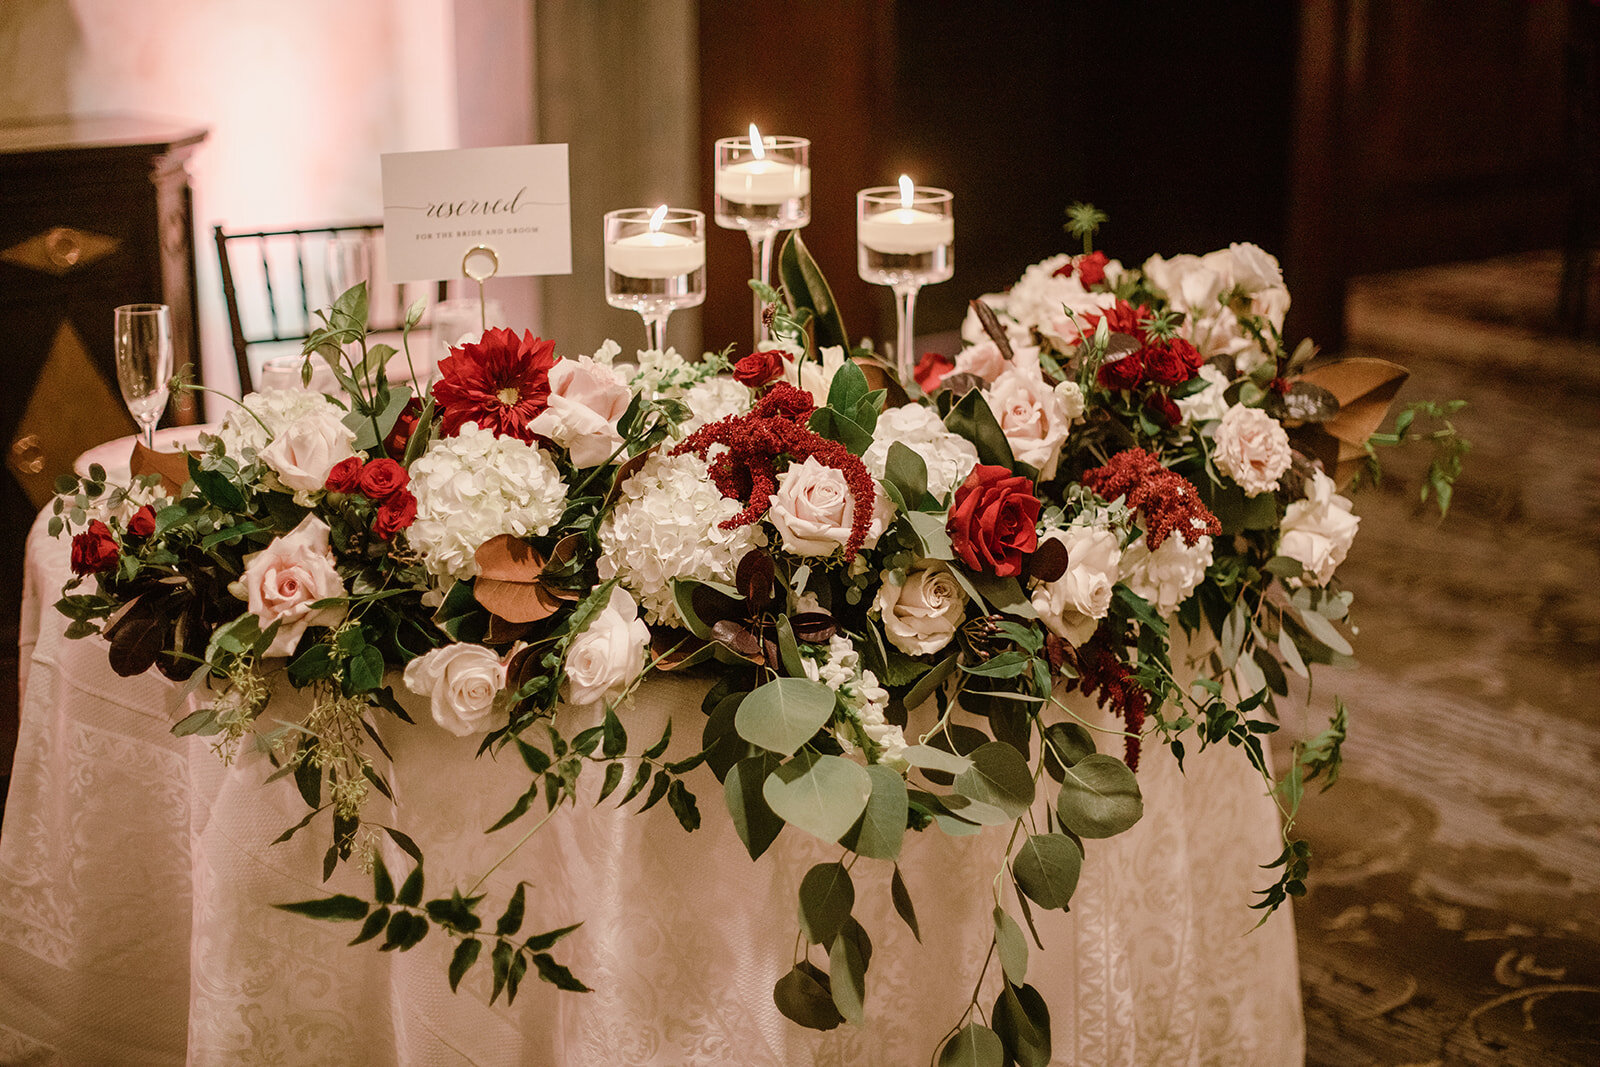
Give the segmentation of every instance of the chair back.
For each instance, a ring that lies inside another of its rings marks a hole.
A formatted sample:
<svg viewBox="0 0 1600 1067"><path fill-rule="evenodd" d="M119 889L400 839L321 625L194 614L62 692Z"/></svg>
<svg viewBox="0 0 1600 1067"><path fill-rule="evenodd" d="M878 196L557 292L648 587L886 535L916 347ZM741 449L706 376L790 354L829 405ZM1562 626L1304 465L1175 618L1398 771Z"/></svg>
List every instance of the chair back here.
<svg viewBox="0 0 1600 1067"><path fill-rule="evenodd" d="M383 227L380 221L268 230L228 230L217 224L213 229L241 392L249 392L259 377L260 364L273 355L297 355L300 343L321 323L314 312L327 308L342 291L364 278L369 289L369 329L372 334L400 331L407 305L421 295L430 294L434 303L446 298L446 282L388 284L383 253Z"/></svg>

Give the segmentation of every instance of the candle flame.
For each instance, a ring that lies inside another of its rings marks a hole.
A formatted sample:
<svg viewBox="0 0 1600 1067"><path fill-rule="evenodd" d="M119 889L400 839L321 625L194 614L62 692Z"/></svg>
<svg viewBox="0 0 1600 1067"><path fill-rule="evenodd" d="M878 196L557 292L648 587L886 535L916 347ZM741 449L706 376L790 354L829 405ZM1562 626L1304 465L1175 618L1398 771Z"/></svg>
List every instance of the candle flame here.
<svg viewBox="0 0 1600 1067"><path fill-rule="evenodd" d="M765 158L765 150L761 135L756 125L753 122L749 124L749 135L753 157L757 159L761 159Z"/></svg>
<svg viewBox="0 0 1600 1067"><path fill-rule="evenodd" d="M909 209L912 205L914 198L914 184L907 174L901 174L898 181L902 206Z"/></svg>
<svg viewBox="0 0 1600 1067"><path fill-rule="evenodd" d="M649 224L649 232L654 233L659 232L661 228L668 209L667 204L662 204L655 209L650 217Z"/></svg>

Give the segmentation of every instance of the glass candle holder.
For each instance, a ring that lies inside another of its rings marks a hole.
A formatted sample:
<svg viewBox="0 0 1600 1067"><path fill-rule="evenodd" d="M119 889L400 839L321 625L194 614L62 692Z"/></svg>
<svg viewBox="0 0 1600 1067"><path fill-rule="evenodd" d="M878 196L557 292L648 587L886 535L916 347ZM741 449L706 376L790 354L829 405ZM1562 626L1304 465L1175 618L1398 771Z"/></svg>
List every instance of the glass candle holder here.
<svg viewBox="0 0 1600 1067"><path fill-rule="evenodd" d="M763 136L753 123L747 137L723 138L715 141L714 216L719 227L746 230L752 247L752 277L770 284L772 252L779 231L801 228L810 222L811 182L808 139L788 136ZM754 296L754 339L758 345L764 335L761 297Z"/></svg>
<svg viewBox="0 0 1600 1067"><path fill-rule="evenodd" d="M953 275L953 194L947 190L916 186L903 174L898 186L874 187L857 192L858 275L865 281L890 287L895 294L897 319L896 365L900 382L916 396L914 376L914 316L916 295L922 286L947 280Z"/></svg>
<svg viewBox="0 0 1600 1067"><path fill-rule="evenodd" d="M705 300L705 214L696 210L669 208L664 205L655 209L635 208L614 210L604 215L604 249L607 301L611 306L638 312L645 323L648 349L663 350L667 320L674 310L696 306Z"/></svg>

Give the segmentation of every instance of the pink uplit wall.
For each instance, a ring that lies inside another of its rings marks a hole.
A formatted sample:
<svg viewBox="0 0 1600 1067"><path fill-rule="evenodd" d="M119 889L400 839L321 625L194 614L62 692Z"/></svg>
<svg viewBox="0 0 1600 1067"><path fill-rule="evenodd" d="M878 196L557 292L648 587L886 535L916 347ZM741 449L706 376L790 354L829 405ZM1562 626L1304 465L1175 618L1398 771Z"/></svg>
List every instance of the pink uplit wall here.
<svg viewBox="0 0 1600 1067"><path fill-rule="evenodd" d="M215 222L237 227L289 225L381 217L380 153L458 146L454 0L274 0L270 2L165 0L0 0L0 120L110 111L145 113L209 127L210 137L193 159L204 380L222 387L235 378L210 228Z"/></svg>

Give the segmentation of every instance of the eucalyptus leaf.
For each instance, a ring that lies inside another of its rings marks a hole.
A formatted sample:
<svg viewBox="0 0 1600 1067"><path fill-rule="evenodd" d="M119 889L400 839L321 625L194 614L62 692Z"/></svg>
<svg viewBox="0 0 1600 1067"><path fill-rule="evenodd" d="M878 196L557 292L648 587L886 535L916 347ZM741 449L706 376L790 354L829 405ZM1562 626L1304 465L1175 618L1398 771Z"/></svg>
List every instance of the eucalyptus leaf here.
<svg viewBox="0 0 1600 1067"><path fill-rule="evenodd" d="M995 928L994 937L998 954L1006 980L1013 985L1021 985L1025 979L1028 961L1028 948L1022 929L1012 917L997 905L992 909Z"/></svg>
<svg viewBox="0 0 1600 1067"><path fill-rule="evenodd" d="M998 997L992 1013L991 1020L1009 1055L1018 1067L1048 1067L1051 1060L1051 1039L1048 1007L1040 994L1031 986L1006 982Z"/></svg>
<svg viewBox="0 0 1600 1067"><path fill-rule="evenodd" d="M981 746L969 754L972 766L957 776L953 787L956 793L973 801L1000 809L1013 819L1021 817L1034 800L1034 784L1027 761L1012 745L995 740ZM964 814L957 808L956 814Z"/></svg>
<svg viewBox="0 0 1600 1067"><path fill-rule="evenodd" d="M1005 1059L1004 1046L997 1034L987 1027L975 1023L971 1023L956 1034L943 1049L938 1060L938 1067L1004 1067Z"/></svg>
<svg viewBox="0 0 1600 1067"><path fill-rule="evenodd" d="M855 898L854 886L847 869L840 863L821 863L813 866L803 878L798 891L798 912L801 931L810 943L825 945L831 944L851 915Z"/></svg>
<svg viewBox="0 0 1600 1067"><path fill-rule="evenodd" d="M920 943L920 930L913 903L900 870L896 864L891 881L891 895L893 904L897 913Z"/></svg>
<svg viewBox="0 0 1600 1067"><path fill-rule="evenodd" d="M1066 770L1056 807L1058 817L1066 828L1084 838L1106 838L1125 831L1139 821L1143 811L1142 799L1136 776L1123 762L1110 755L1096 754L1084 758Z"/></svg>
<svg viewBox="0 0 1600 1067"><path fill-rule="evenodd" d="M870 941L861 925L853 919L848 919L838 935L833 939L830 950L830 969L831 991L835 1005L846 1019L858 1025L865 1023L865 979L870 953Z"/></svg>
<svg viewBox="0 0 1600 1067"><path fill-rule="evenodd" d="M836 701L836 694L823 683L804 678L778 678L759 687L743 699L735 716L735 729L746 741L781 755L791 755L812 738L832 717Z"/></svg>
<svg viewBox="0 0 1600 1067"><path fill-rule="evenodd" d="M724 782L724 799L735 829L753 860L761 856L781 832L784 822L769 808L762 793L764 782L781 762L781 757L772 752L763 752L736 762L727 772Z"/></svg>
<svg viewBox="0 0 1600 1067"><path fill-rule="evenodd" d="M926 745L913 745L903 750L902 755L911 766L927 770L932 770L954 775L960 775L971 769L973 762L969 757L952 753L945 750Z"/></svg>
<svg viewBox="0 0 1600 1067"><path fill-rule="evenodd" d="M775 1004L784 1016L799 1025L819 1031L831 1030L845 1021L834 1002L828 976L809 961L802 960L778 981L774 988L773 996Z"/></svg>
<svg viewBox="0 0 1600 1067"><path fill-rule="evenodd" d="M1075 890L1081 871L1083 857L1072 840L1063 834L1032 834L1021 845L1012 861L1012 870L1019 887L1026 896L1042 907L1049 909L1066 908Z"/></svg>
<svg viewBox="0 0 1600 1067"><path fill-rule="evenodd" d="M872 787L872 793L860 818L841 840L841 844L862 856L893 861L899 857L907 827L908 795L904 779L892 767L876 764L867 768Z"/></svg>
<svg viewBox="0 0 1600 1067"><path fill-rule="evenodd" d="M841 757L803 752L770 775L763 784L763 796L771 810L786 822L829 842L837 841L853 825L864 809L872 792L872 780L864 767Z"/></svg>

